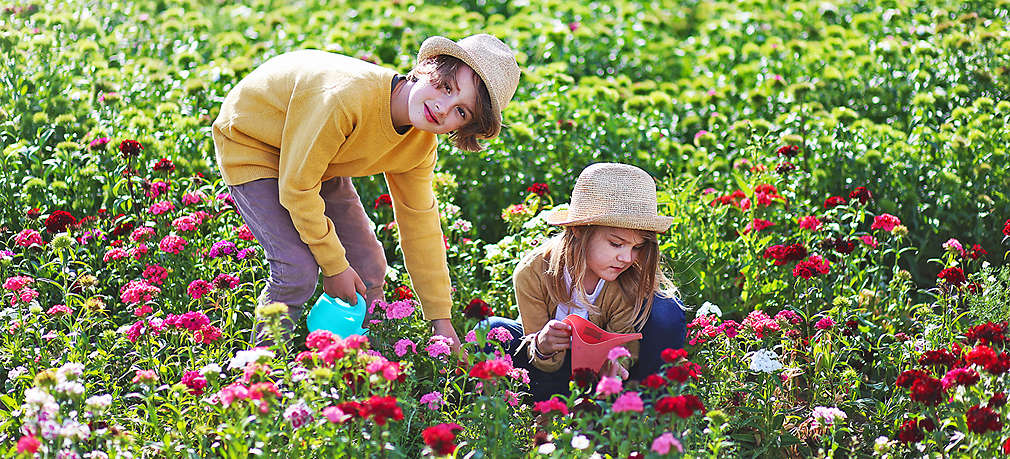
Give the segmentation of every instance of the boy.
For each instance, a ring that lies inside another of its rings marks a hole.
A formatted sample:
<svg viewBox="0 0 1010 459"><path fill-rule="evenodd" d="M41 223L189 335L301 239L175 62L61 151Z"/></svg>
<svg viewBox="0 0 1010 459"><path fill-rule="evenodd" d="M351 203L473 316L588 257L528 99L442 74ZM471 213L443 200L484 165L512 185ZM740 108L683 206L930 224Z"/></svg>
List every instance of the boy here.
<svg viewBox="0 0 1010 459"><path fill-rule="evenodd" d="M382 298L386 261L350 178L383 173L390 191L406 267L424 314L436 333L452 338L458 351L459 338L451 323L451 300L444 244L432 184L437 134L450 133L456 147L473 152L482 148L479 140L497 137L502 125L501 111L515 94L520 72L511 50L496 37L480 33L455 42L443 37L431 37L422 43L415 68L404 78L392 70L349 57L316 50L294 51L270 59L241 80L227 95L212 129L220 171L252 233L263 246L271 274L260 302L282 302L289 306L289 332L302 314L302 305L314 292L320 269L326 294L353 303L357 291L370 303ZM265 337L254 335L254 344Z"/></svg>

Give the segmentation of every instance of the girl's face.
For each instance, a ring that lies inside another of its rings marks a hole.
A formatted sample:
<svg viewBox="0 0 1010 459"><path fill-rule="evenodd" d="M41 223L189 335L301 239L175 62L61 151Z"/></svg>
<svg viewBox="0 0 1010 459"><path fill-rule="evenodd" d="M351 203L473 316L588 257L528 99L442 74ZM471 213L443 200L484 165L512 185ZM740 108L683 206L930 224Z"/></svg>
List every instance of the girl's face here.
<svg viewBox="0 0 1010 459"><path fill-rule="evenodd" d="M438 88L431 84L430 75L423 76L410 89L408 100L408 113L410 124L421 130L437 134L444 134L454 131L470 122L476 109L477 88L474 83L474 72L468 65L459 65L455 74L455 82L444 82Z"/></svg>
<svg viewBox="0 0 1010 459"><path fill-rule="evenodd" d="M587 292L593 291L599 280L614 281L635 262L646 242L639 231L630 229L609 227L600 227L590 237L588 242L586 262L587 268L584 279L583 286Z"/></svg>

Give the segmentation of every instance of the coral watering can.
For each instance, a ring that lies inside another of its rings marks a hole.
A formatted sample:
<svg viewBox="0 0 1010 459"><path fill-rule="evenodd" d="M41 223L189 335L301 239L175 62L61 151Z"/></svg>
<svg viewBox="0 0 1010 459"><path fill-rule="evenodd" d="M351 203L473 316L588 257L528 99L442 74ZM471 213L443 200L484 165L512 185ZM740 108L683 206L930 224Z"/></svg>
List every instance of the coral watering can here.
<svg viewBox="0 0 1010 459"><path fill-rule="evenodd" d="M322 329L327 330L343 338L354 334L365 335L366 330L361 327L366 313L366 302L360 293L356 293L357 303L352 306L340 299L331 297L323 293L309 312L307 319L307 327L310 332Z"/></svg>
<svg viewBox="0 0 1010 459"><path fill-rule="evenodd" d="M571 361L572 375L577 369L588 368L598 373L607 359L607 355L612 348L629 341L641 339L642 335L638 333L630 333L626 334L607 332L579 315L570 314L563 321L572 327Z"/></svg>

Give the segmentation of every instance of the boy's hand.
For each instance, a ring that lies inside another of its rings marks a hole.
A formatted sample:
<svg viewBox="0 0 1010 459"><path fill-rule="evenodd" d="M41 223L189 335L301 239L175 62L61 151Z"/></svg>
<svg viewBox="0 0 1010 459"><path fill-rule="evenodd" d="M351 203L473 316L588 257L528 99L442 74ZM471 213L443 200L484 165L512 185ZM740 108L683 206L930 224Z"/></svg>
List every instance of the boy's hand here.
<svg viewBox="0 0 1010 459"><path fill-rule="evenodd" d="M349 267L344 271L334 276L325 277L323 281L324 292L331 297L340 299L351 305L357 304L356 292L365 295L366 289L362 281L353 268Z"/></svg>
<svg viewBox="0 0 1010 459"><path fill-rule="evenodd" d="M461 348L460 340L457 333L452 324L450 319L436 319L431 321L431 324L433 328L433 333L437 335L441 335L451 339L452 341L451 345L452 351L456 354L460 354Z"/></svg>
<svg viewBox="0 0 1010 459"><path fill-rule="evenodd" d="M537 335L535 343L540 353L546 355L569 349L571 344L571 326L561 321L555 320L550 320Z"/></svg>

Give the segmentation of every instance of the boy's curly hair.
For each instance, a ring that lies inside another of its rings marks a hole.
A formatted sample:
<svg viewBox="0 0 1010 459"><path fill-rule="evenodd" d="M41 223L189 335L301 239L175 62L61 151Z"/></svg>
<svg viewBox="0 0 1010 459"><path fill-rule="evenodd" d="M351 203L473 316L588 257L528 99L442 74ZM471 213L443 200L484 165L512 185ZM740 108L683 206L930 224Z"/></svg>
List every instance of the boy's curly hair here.
<svg viewBox="0 0 1010 459"><path fill-rule="evenodd" d="M499 130L497 117L492 110L489 92L484 81L473 71L474 85L477 93L474 113L472 119L465 125L450 134L450 138L457 148L467 151L479 151L486 147L478 140L490 138ZM455 57L443 54L428 58L418 63L406 76L409 81L418 82L420 75L427 75L432 85L438 87L445 83L454 84L456 72L460 65L466 65L463 61Z"/></svg>

